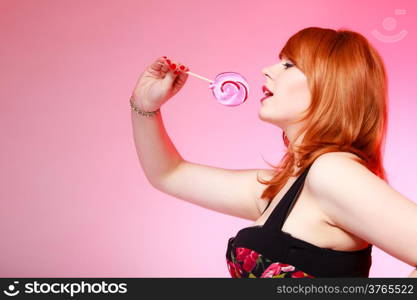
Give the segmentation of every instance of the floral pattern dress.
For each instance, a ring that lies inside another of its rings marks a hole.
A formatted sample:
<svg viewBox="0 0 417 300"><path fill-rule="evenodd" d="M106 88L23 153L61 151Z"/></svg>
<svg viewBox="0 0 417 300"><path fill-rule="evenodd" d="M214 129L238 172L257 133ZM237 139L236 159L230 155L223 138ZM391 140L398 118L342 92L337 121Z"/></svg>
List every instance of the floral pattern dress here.
<svg viewBox="0 0 417 300"><path fill-rule="evenodd" d="M305 278L328 277L368 277L372 259L371 253L372 249L372 244L363 249L352 251L343 251L323 248L292 236L290 233L282 231L283 225L302 190L308 171L311 167L311 163L293 183L266 219L265 224L245 227L238 231L234 237L229 238L226 253L226 261L230 275L234 278ZM300 258L299 263L294 262L298 254ZM304 272L305 267L315 275ZM296 265L290 265L285 262L290 262ZM332 263L326 263L327 259Z"/></svg>
<svg viewBox="0 0 417 300"><path fill-rule="evenodd" d="M280 262L274 262L253 250L243 247L237 247L235 253L231 250L230 255L231 259L226 258L227 266L232 278L306 278L315 278L315 277L302 271L291 265Z"/></svg>

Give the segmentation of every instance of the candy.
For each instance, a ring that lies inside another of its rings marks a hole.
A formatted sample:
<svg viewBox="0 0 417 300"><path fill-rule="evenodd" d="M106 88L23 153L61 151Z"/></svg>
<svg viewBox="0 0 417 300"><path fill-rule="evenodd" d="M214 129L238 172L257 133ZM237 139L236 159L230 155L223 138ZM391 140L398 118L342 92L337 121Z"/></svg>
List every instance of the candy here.
<svg viewBox="0 0 417 300"><path fill-rule="evenodd" d="M213 94L220 103L227 106L236 106L241 104L247 100L249 88L248 84L243 76L237 73L233 72L225 72L217 75L214 82L210 83L209 88L212 89Z"/></svg>
<svg viewBox="0 0 417 300"><path fill-rule="evenodd" d="M214 81L211 80L191 72L189 70L185 73L210 82L209 87L212 90L213 94L219 103L228 106L236 106L241 104L247 100L249 91L249 86L245 78L241 75L235 72L224 72L217 75Z"/></svg>

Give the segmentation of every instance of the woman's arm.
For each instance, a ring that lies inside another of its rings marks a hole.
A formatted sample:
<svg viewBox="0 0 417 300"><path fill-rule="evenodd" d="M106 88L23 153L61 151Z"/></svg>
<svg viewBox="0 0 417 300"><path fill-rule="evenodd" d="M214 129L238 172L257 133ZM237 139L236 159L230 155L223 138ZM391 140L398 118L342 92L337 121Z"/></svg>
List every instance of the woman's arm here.
<svg viewBox="0 0 417 300"><path fill-rule="evenodd" d="M264 179L270 179L274 174L274 170L262 169L242 169L237 170L220 168L189 162L183 159L174 146L164 127L161 112L151 117L142 116L132 111L132 116L133 135L138 157L145 174L152 186L161 191L182 200L225 214L256 221L267 202L260 198L265 186L257 181L257 175Z"/></svg>
<svg viewBox="0 0 417 300"><path fill-rule="evenodd" d="M330 153L326 153L317 158L315 163L310 170L310 189L318 199L322 209L337 226L352 233L396 258L397 258L413 267L417 266L417 204L404 196L362 165L352 160Z"/></svg>
<svg viewBox="0 0 417 300"><path fill-rule="evenodd" d="M149 182L154 186L159 186L165 176L170 173L184 160L175 148L164 127L162 117L160 112L153 116L149 117L139 115L132 110L131 113L134 141L136 148L139 161Z"/></svg>

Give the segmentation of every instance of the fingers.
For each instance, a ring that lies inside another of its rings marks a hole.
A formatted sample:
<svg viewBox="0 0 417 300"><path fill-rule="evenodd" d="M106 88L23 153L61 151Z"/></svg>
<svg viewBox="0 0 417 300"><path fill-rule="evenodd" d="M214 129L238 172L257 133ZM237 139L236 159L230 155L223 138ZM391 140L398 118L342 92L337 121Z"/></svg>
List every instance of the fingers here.
<svg viewBox="0 0 417 300"><path fill-rule="evenodd" d="M190 69L186 66L177 61L172 60L164 56L164 57L159 58L158 61L162 61L167 69L175 75L177 75L186 74L184 73Z"/></svg>
<svg viewBox="0 0 417 300"><path fill-rule="evenodd" d="M153 64L152 62L151 68L152 70L157 71L161 71L165 73L168 71L168 65L165 64L163 58L158 58Z"/></svg>
<svg viewBox="0 0 417 300"><path fill-rule="evenodd" d="M168 68L164 64L162 61L157 60L151 64L147 70L149 73L150 74L156 78L164 78L167 72L168 72Z"/></svg>

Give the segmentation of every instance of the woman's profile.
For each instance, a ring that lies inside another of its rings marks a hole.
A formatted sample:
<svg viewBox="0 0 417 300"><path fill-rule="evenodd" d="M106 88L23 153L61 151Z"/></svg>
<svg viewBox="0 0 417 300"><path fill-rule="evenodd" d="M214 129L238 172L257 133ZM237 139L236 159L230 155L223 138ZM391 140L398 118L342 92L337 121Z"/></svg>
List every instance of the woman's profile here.
<svg viewBox="0 0 417 300"><path fill-rule="evenodd" d="M262 69L266 81L262 89L266 96L262 101L258 114L259 118L282 129L286 153L277 166L270 165L272 169L226 169L188 162L179 154L164 128L160 107L177 93L187 81L187 67L166 57L157 58L140 76L131 97L133 134L138 157L145 174L151 185L162 192L211 210L254 221L252 225L241 229L227 241L226 263L231 276L236 278L253 277L275 278L290 277L368 277L372 261L371 251L373 245L415 268L417 264L417 205L389 186L383 165L383 157L387 125L387 83L386 72L382 58L365 37L355 31L308 27L291 36L279 53L277 62ZM417 277L415 269L409 276ZM402 217L400 221L391 216Z"/></svg>

